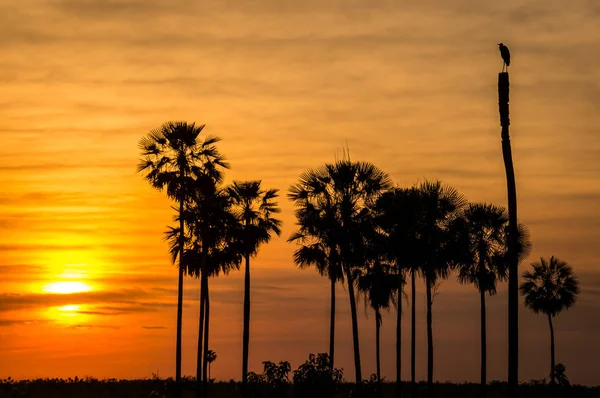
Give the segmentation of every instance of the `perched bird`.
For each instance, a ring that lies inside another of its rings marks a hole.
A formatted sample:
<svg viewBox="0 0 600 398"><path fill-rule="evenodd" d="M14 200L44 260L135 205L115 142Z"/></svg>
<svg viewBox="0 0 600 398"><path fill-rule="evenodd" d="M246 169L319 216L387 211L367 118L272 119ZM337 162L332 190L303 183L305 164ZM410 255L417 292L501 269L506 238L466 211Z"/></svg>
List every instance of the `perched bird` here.
<svg viewBox="0 0 600 398"><path fill-rule="evenodd" d="M498 43L501 56L504 62L503 65L502 72L504 72L506 66L506 71L509 65L510 67L510 52L508 48L502 43Z"/></svg>

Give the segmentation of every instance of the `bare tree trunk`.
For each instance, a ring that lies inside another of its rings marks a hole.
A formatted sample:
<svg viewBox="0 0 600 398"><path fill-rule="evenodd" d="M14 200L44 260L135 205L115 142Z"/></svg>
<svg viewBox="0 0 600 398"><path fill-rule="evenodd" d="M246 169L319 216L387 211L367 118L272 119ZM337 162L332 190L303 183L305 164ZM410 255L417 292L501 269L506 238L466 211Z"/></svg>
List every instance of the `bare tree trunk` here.
<svg viewBox="0 0 600 398"><path fill-rule="evenodd" d="M248 359L249 355L249 338L250 316L250 255L246 253L245 264L245 276L244 299L243 339L242 378L242 393L246 397L247 389Z"/></svg>
<svg viewBox="0 0 600 398"><path fill-rule="evenodd" d="M427 337L428 353L427 376L427 385L428 397L432 398L434 397L433 384L434 355L433 346L432 321L432 293L431 278L426 274L426 288L427 310Z"/></svg>
<svg viewBox="0 0 600 398"><path fill-rule="evenodd" d="M184 201L181 196L179 206L180 229L179 242L179 263L178 286L177 317L176 349L176 395L178 398L181 394L181 381L182 345L182 318L184 269L183 258L185 241L183 212L184 208Z"/></svg>
<svg viewBox="0 0 600 398"><path fill-rule="evenodd" d="M402 345L401 342L402 332L401 328L402 310L402 285L401 281L399 280L397 304L397 314L396 337L396 386L397 390L396 397L402 397L401 363L401 349ZM398 278L400 279L400 273Z"/></svg>
<svg viewBox="0 0 600 398"><path fill-rule="evenodd" d="M198 338L197 357L197 365L196 376L197 384L196 397L201 398L202 396L202 374L203 352L203 343L205 311L205 304L204 296L205 294L203 286L203 281L201 276L200 281L200 303L199 326Z"/></svg>
<svg viewBox="0 0 600 398"><path fill-rule="evenodd" d="M486 398L486 392L487 380L486 376L487 360L486 329L486 312L485 295L485 291L481 290L480 292L481 310L481 379L482 397Z"/></svg>
<svg viewBox="0 0 600 398"><path fill-rule="evenodd" d="M555 384L555 349L554 336L554 332L552 320L552 316L548 313L548 320L550 329L551 343L551 371L550 375L551 379L551 384Z"/></svg>
<svg viewBox="0 0 600 398"><path fill-rule="evenodd" d="M381 316L379 310L376 310L375 314L376 328L376 367L377 377L378 391L378 395L381 396L381 380L380 357L380 336Z"/></svg>
<svg viewBox="0 0 600 398"><path fill-rule="evenodd" d="M508 72L501 72L498 78L499 108L501 126L502 150L507 180L508 207L509 219L508 251L509 263L508 292L508 398L517 397L518 393L519 336L518 331L518 268L517 239L518 229L517 222L517 202L515 176L509 132L509 77Z"/></svg>
<svg viewBox="0 0 600 398"><path fill-rule="evenodd" d="M356 380L357 390L361 390L362 379L361 370L360 356L359 339L359 335L357 315L357 311L354 288L354 282L351 276L350 270L346 268L347 279L349 295L351 312L353 339L355 374Z"/></svg>
<svg viewBox="0 0 600 398"><path fill-rule="evenodd" d="M330 278L331 282L331 288L330 297L331 301L330 314L330 337L329 345L330 367L331 371L335 370L334 369L334 361L335 339L335 306L336 302L335 297L335 278Z"/></svg>
<svg viewBox="0 0 600 398"><path fill-rule="evenodd" d="M204 282L204 275L207 273L206 258L207 253L204 247L202 251L201 267L200 272L200 307L198 340L197 355L197 368L196 373L197 387L196 394L197 398L201 398L203 391L202 387L203 363L203 343L205 323L205 312L206 292Z"/></svg>
<svg viewBox="0 0 600 398"><path fill-rule="evenodd" d="M416 282L415 271L411 269L411 289L412 287L411 296L411 361L411 398L414 398L416 395Z"/></svg>
<svg viewBox="0 0 600 398"><path fill-rule="evenodd" d="M208 277L209 276L204 277L205 283L204 290L205 288L205 313L204 336L204 342L203 369L202 367L203 375L203 394L204 398L208 398L208 376L207 372L208 368L208 361L209 341L210 307Z"/></svg>

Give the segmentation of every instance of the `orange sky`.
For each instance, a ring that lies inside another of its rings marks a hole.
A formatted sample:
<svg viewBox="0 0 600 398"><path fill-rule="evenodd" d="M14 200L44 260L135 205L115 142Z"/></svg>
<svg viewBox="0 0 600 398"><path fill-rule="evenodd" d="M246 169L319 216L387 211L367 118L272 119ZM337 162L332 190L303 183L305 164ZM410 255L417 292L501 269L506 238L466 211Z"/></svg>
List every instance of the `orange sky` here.
<svg viewBox="0 0 600 398"><path fill-rule="evenodd" d="M534 246L531 260L553 254L572 263L584 289L576 307L556 319L557 361L564 363L572 382L600 385L595 358L600 355L600 298L600 130L600 8L595 0L499 1L436 0L410 5L390 1L344 0L270 1L48 0L0 1L0 358L0 378L92 376L101 377L149 377L153 371L169 377L174 371L176 270L170 265L163 233L172 216L168 201L135 173L140 136L169 119L207 123L207 132L224 138L220 147L233 165L227 179L262 179L265 185L285 192L303 170L333 160L347 141L353 159L368 160L387 171L399 185L410 185L422 178L438 178L456 187L471 200L505 204L505 178L500 149L495 80L502 64L496 45L501 40L512 49L511 131L517 176L520 219L530 227ZM254 264L250 368L259 372L262 360L290 360L294 369L311 353L328 350L328 282L311 270L297 271L292 262L293 246L284 242L295 227L291 203L282 197L283 236L262 249ZM438 380L477 380L479 367L479 300L473 286L460 286L452 279L442 284L434 305L435 375ZM211 373L219 379L240 378L241 366L242 273L212 281L211 346L219 355ZM521 309L521 379L546 377L549 356L547 320ZM506 378L506 303L503 285L499 295L488 300L488 379ZM198 281L188 279L184 312L184 374L195 374ZM339 287L336 363L352 376L351 332L347 294ZM360 327L363 374L374 373L374 315L361 309ZM383 373L390 379L394 374L394 314L383 322ZM418 377L425 377L424 293L420 283L418 318ZM404 377L408 377L409 321L406 317ZM55 293L67 290L82 291L74 294Z"/></svg>

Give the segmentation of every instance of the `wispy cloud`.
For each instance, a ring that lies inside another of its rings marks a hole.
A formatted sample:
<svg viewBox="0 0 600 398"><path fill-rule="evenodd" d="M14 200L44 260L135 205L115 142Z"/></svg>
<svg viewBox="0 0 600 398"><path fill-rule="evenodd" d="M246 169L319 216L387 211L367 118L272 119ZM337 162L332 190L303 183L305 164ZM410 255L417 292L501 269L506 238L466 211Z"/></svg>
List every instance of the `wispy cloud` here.
<svg viewBox="0 0 600 398"><path fill-rule="evenodd" d="M121 315L134 312L153 312L160 308L172 307L174 303L169 303L153 301L148 301L155 298L155 296L146 291L139 289L128 289L130 290L110 291L103 291L87 292L68 294L38 294L32 293L28 294L6 293L0 294L0 312L31 309L84 304L95 305L94 309L77 311L83 314L98 315ZM110 303L113 305L106 305Z"/></svg>

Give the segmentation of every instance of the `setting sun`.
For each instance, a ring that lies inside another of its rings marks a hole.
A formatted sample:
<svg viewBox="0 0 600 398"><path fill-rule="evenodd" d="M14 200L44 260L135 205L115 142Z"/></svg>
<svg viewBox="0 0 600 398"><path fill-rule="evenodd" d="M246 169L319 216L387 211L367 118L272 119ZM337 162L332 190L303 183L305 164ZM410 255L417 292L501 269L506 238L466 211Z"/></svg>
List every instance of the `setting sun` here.
<svg viewBox="0 0 600 398"><path fill-rule="evenodd" d="M53 282L48 284L44 286L43 291L47 293L64 294L68 294L86 292L91 291L92 287L88 284L84 282L70 281L63 281L59 282Z"/></svg>

